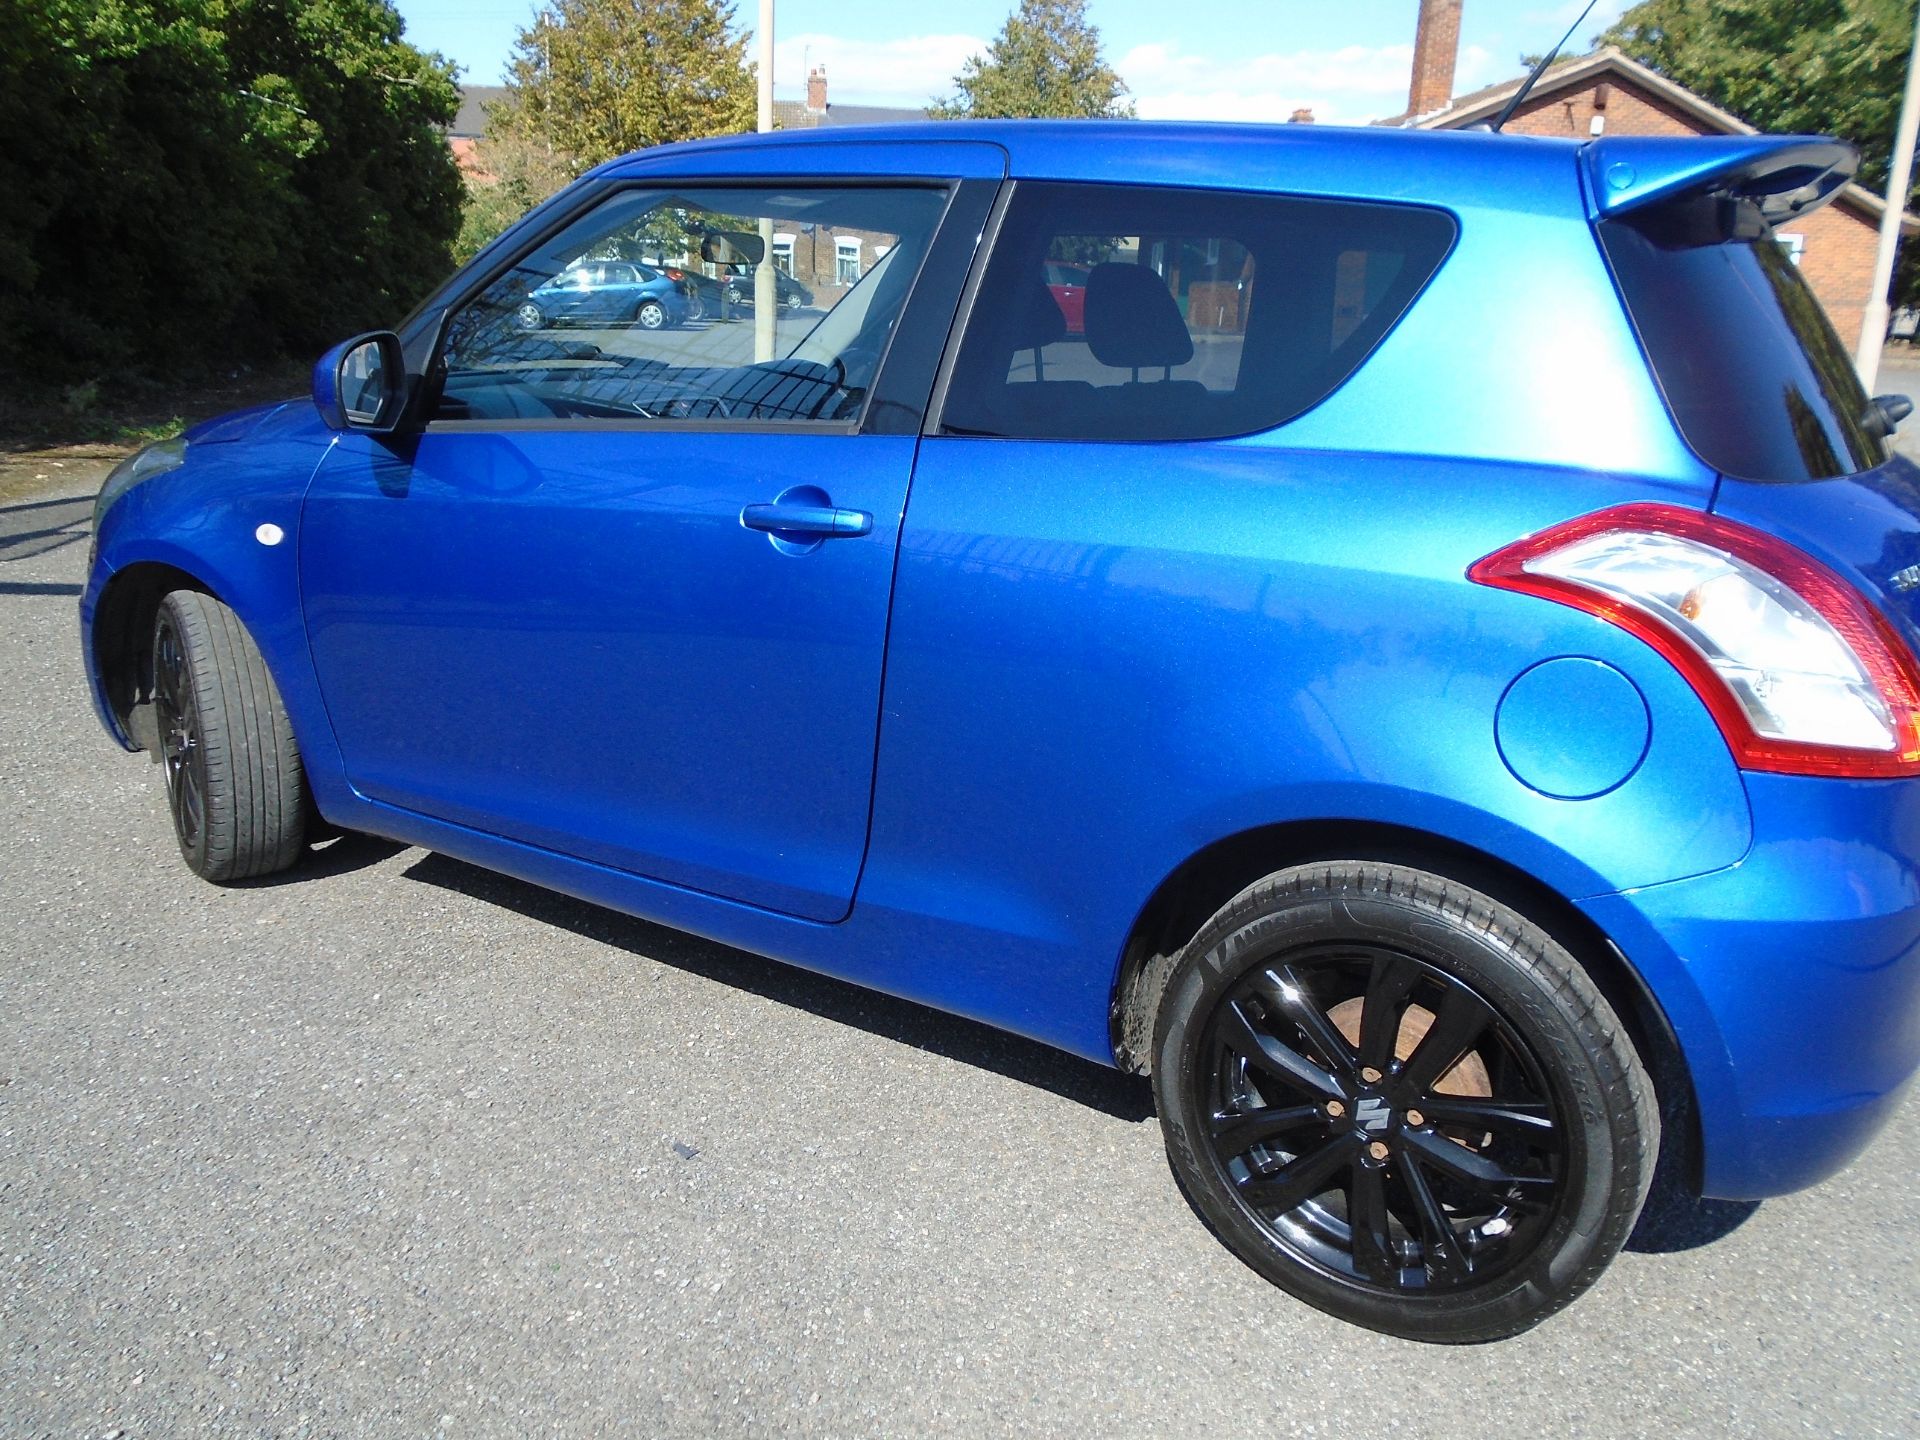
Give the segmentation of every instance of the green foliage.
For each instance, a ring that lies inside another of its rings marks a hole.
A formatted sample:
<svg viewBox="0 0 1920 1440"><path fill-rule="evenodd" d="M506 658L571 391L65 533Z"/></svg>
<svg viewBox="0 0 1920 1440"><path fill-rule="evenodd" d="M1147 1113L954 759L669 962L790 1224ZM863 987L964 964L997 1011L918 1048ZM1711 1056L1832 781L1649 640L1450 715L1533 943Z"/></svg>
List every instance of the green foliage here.
<svg viewBox="0 0 1920 1440"><path fill-rule="evenodd" d="M496 119L526 142L543 144L586 167L637 149L677 141L753 130L756 118L755 72L745 59L746 37L734 29L734 7L730 0L548 0L516 42L509 78L517 102Z"/></svg>
<svg viewBox="0 0 1920 1440"><path fill-rule="evenodd" d="M932 118L1131 118L1134 112L1125 83L1102 57L1099 31L1086 19L1085 0L1022 0L984 56L970 57L955 81L957 95L934 102L927 111Z"/></svg>
<svg viewBox="0 0 1920 1440"><path fill-rule="evenodd" d="M476 148L473 163L475 172L467 177L461 228L453 246L456 263L464 263L526 212L570 183L587 167L569 153L532 134L512 97L489 108L488 131Z"/></svg>
<svg viewBox="0 0 1920 1440"><path fill-rule="evenodd" d="M1860 182L1877 191L1885 187L1914 25L1916 0L1648 0L1629 9L1603 38L1634 58L1764 131L1832 134L1855 143L1861 152Z"/></svg>
<svg viewBox="0 0 1920 1440"><path fill-rule="evenodd" d="M399 15L386 0L10 0L0 51L0 195L0 364L30 380L76 379L110 370L175 371L288 348L311 350L355 329L393 320L444 273L458 218L460 184L442 133L456 106L453 66L403 42Z"/></svg>

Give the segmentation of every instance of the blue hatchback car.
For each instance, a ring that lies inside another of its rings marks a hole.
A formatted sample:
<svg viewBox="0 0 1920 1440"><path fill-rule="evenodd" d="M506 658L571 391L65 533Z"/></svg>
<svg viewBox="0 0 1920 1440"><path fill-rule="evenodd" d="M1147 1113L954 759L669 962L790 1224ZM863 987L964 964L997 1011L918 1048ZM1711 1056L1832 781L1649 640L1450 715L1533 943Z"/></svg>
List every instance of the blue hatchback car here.
<svg viewBox="0 0 1920 1440"><path fill-rule="evenodd" d="M655 269L630 261L603 261L578 262L531 290L516 311L516 318L524 329L535 330L563 324L600 326L629 325L651 330L685 322L691 313L684 287Z"/></svg>
<svg viewBox="0 0 1920 1440"><path fill-rule="evenodd" d="M349 339L316 366L312 397L228 416L130 459L102 489L81 630L98 713L114 739L161 762L186 862L214 882L296 864L315 821L411 843L1150 1075L1174 1173L1194 1209L1248 1264L1300 1298L1366 1326L1432 1341L1486 1340L1530 1327L1593 1283L1634 1226L1659 1155L1703 1195L1761 1198L1817 1183L1851 1160L1890 1116L1920 1053L1920 473L1887 446L1902 403L1870 400L1772 227L1828 199L1852 171L1850 150L1813 138L1555 141L1495 135L1075 122L804 132L670 146L603 165L503 234L398 329ZM664 264L758 267L817 248L840 282L808 313L670 335L632 327L583 345L526 329L518 307L555 275L639 243ZM1065 264L1085 276L1075 334L1047 281Z"/></svg>

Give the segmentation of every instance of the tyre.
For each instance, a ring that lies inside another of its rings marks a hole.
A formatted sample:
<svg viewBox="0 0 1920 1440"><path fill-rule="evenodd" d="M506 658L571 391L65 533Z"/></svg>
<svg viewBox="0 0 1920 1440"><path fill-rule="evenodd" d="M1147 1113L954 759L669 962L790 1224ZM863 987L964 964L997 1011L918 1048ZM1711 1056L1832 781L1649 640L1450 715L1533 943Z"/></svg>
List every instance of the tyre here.
<svg viewBox="0 0 1920 1440"><path fill-rule="evenodd" d="M789 292L782 303L790 310L798 310L802 305L802 298L798 292Z"/></svg>
<svg viewBox="0 0 1920 1440"><path fill-rule="evenodd" d="M1231 900L1175 959L1156 1017L1152 1077L1171 1164L1194 1207L1238 1256L1281 1288L1344 1320L1409 1339L1456 1343L1497 1339L1531 1328L1591 1286L1625 1241L1645 1199L1659 1142L1652 1086L1616 1015L1575 960L1538 927L1502 904L1449 879L1383 862L1305 865L1270 876Z"/></svg>
<svg viewBox="0 0 1920 1440"><path fill-rule="evenodd" d="M640 303L635 312L635 323L641 328L647 330L657 330L665 327L668 322L668 316L665 308L659 301L650 299Z"/></svg>
<svg viewBox="0 0 1920 1440"><path fill-rule="evenodd" d="M546 317L539 305L531 301L522 303L515 311L516 322L524 331L535 331L544 328L547 323Z"/></svg>
<svg viewBox="0 0 1920 1440"><path fill-rule="evenodd" d="M689 292L686 302L686 319L688 323L697 323L707 316L707 306L703 295L697 288Z"/></svg>
<svg viewBox="0 0 1920 1440"><path fill-rule="evenodd" d="M192 870L211 882L224 883L273 873L291 867L303 851L307 805L305 780L287 714L258 649L233 611L207 594L176 590L163 599L156 619L153 646L153 693L170 809L181 853Z"/></svg>

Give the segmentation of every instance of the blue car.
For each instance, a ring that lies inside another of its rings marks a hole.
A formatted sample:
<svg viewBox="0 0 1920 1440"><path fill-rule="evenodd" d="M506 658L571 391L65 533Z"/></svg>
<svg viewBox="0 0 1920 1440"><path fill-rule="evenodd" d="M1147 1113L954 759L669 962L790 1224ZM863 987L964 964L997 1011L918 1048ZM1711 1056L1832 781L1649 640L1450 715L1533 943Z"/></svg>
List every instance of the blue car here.
<svg viewBox="0 0 1920 1440"><path fill-rule="evenodd" d="M1831 197L1855 165L1845 146L1807 137L1555 140L1471 133L1041 122L790 133L667 146L604 165L503 234L395 330L350 338L316 365L311 397L224 417L129 459L102 488L80 626L97 712L115 740L160 762L186 864L218 883L298 864L318 823L417 845L1150 1076L1174 1179L1214 1233L1276 1286L1354 1323L1429 1341L1487 1340L1531 1327L1592 1285L1630 1233L1659 1163L1699 1195L1758 1199L1817 1184L1856 1157L1894 1110L1920 1056L1920 475L1888 447L1905 402L1871 398L1772 228ZM783 243L879 256L825 312L612 348L529 336L517 316L530 285L642 231L745 274ZM1076 335L1048 285L1062 265L1084 280Z"/></svg>
<svg viewBox="0 0 1920 1440"><path fill-rule="evenodd" d="M630 325L649 331L684 323L690 316L689 302L683 286L659 271L638 263L619 261L576 263L531 291L515 312L519 326L530 331L563 324L603 327Z"/></svg>

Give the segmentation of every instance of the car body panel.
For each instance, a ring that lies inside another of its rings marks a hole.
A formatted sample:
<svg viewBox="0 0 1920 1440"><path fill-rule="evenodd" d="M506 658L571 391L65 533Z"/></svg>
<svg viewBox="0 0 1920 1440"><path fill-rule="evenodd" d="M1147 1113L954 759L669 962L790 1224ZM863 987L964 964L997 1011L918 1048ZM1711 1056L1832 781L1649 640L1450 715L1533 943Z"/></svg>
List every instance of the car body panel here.
<svg viewBox="0 0 1920 1440"><path fill-rule="evenodd" d="M865 843L893 551L913 460L912 437L819 434L662 433L633 429L434 430L400 453L362 436L345 436L316 477L305 502L299 563L314 660L355 789L370 798L509 835L623 869L823 920L846 914ZM828 476L830 503L874 516L875 533L790 554L740 522L743 509Z"/></svg>

